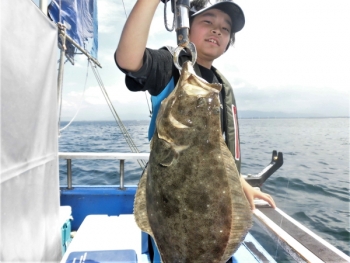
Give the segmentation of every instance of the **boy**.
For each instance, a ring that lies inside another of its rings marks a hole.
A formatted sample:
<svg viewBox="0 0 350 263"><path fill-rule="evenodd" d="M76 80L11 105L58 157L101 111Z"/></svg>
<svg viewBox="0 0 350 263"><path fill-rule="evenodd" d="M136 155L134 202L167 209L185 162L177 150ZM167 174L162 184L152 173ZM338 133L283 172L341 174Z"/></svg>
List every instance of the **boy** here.
<svg viewBox="0 0 350 263"><path fill-rule="evenodd" d="M224 85L219 99L223 105L221 112L221 120L223 134L227 144L236 161L238 171L240 171L240 154L238 126L234 96L228 81L212 65L214 60L224 54L235 39L235 33L241 30L244 25L244 15L240 7L233 2L227 1L203 4L210 1L192 1L190 13L190 29L189 38L191 42L195 44L197 51L197 60L194 68L197 74L211 83L220 83ZM155 120L160 103L172 90L176 84L179 77L178 72L173 64L172 49L163 48L159 50L146 49L146 45L151 22L160 0L138 0L129 16L123 30L118 47L115 53L115 59L118 66L126 75L126 84L130 91L143 91L148 90L152 96L153 114L149 134L149 140L152 136L155 128ZM267 201L273 208L275 204L271 196L252 188L241 176L241 181L244 192L253 210L255 208L254 197ZM186 59L186 54L181 54L182 59Z"/></svg>

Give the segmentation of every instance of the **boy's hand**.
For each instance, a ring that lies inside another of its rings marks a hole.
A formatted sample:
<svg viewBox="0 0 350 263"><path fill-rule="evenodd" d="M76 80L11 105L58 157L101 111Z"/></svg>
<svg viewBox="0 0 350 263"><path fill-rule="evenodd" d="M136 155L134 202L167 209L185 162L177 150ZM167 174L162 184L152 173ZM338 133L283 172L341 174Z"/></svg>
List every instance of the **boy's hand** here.
<svg viewBox="0 0 350 263"><path fill-rule="evenodd" d="M256 198L261 199L267 202L274 208L276 208L275 202L274 201L272 197L268 194L262 192L255 189L250 185L249 185L243 177L241 177L241 181L243 190L246 196L248 201L250 204L252 210L256 209L255 208L254 199Z"/></svg>

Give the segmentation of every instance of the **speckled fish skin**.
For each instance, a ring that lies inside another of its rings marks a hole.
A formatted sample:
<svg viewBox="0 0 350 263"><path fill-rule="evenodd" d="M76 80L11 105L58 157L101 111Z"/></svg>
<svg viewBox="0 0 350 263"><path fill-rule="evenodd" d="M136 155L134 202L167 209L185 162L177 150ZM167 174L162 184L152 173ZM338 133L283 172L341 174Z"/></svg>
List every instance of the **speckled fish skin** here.
<svg viewBox="0 0 350 263"><path fill-rule="evenodd" d="M178 84L173 92L163 101L157 117L156 130L151 143L151 152L148 167L141 179L135 200L135 219L140 228L155 239L163 263L201 263L205 262L216 263L225 263L237 249L251 226L252 215L249 204L243 192L238 171L231 153L224 142L221 132L220 117L220 104L218 95L221 88L221 84L208 84L195 75L191 62L184 64Z"/></svg>

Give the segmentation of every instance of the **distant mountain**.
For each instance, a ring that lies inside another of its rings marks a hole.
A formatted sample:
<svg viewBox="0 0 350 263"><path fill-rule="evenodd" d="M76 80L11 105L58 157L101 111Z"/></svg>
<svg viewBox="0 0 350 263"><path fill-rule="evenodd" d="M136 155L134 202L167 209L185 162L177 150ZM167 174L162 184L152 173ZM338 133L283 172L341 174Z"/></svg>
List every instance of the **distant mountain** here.
<svg viewBox="0 0 350 263"><path fill-rule="evenodd" d="M296 113L276 112L266 112L260 111L240 110L238 113L238 117L241 118L289 118L314 118L331 117L329 116L323 116L316 114L310 114Z"/></svg>
<svg viewBox="0 0 350 263"><path fill-rule="evenodd" d="M278 118L350 118L350 116L349 115L345 116L323 115L311 113L289 113L277 111L266 112L260 111L240 110L239 109L238 114L239 119L254 119L265 118L269 119ZM148 122L150 121L150 117L148 115L144 114L139 116L140 118L136 119L132 117L128 116L122 116L122 120L125 121L129 121L127 120L133 121L137 120L140 121L144 121ZM111 117L102 119L92 118L84 118L80 117L75 121L114 121ZM70 121L70 119L66 118L62 118L61 120L62 122L66 122Z"/></svg>

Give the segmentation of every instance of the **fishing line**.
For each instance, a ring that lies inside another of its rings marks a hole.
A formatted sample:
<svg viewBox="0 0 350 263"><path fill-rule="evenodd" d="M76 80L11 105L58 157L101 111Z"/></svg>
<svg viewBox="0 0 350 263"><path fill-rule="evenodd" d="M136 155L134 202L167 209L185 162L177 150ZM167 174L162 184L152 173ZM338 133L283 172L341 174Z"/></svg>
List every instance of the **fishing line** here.
<svg viewBox="0 0 350 263"><path fill-rule="evenodd" d="M125 14L127 19L127 16L128 18L127 14L124 2L124 0L122 0L123 5Z"/></svg>
<svg viewBox="0 0 350 263"><path fill-rule="evenodd" d="M73 121L74 121L80 110L83 102L84 100L84 96L86 88L87 81L88 77L88 72L90 61L90 59L88 59L87 69L86 74L84 87L82 96L80 101L79 106L75 114L71 120L66 126L59 130L61 132L70 126Z"/></svg>
<svg viewBox="0 0 350 263"><path fill-rule="evenodd" d="M151 109L150 108L149 102L147 97L147 93L145 92L144 91L146 99L146 100L150 114L149 117L152 117L152 113L153 114Z"/></svg>
<svg viewBox="0 0 350 263"><path fill-rule="evenodd" d="M279 246L280 242L278 237L277 239L277 243L275 255L275 259L277 258L278 248L279 250ZM281 216L281 220L280 221L279 226L282 230L282 225L284 217L285 216ZM288 178L287 187L287 191L289 187L290 178ZM286 198L286 194L284 198L285 200Z"/></svg>
<svg viewBox="0 0 350 263"><path fill-rule="evenodd" d="M110 109L114 118L120 129L124 137L130 148L133 153L139 153L139 151L136 145L133 141L132 138L128 132L122 121L116 111L111 101L102 81L102 79L99 74L97 70L96 66L91 63L92 64L90 64L96 79L99 85L103 95L104 96L108 106ZM137 161L142 169L146 166L146 162L143 160L137 160Z"/></svg>

